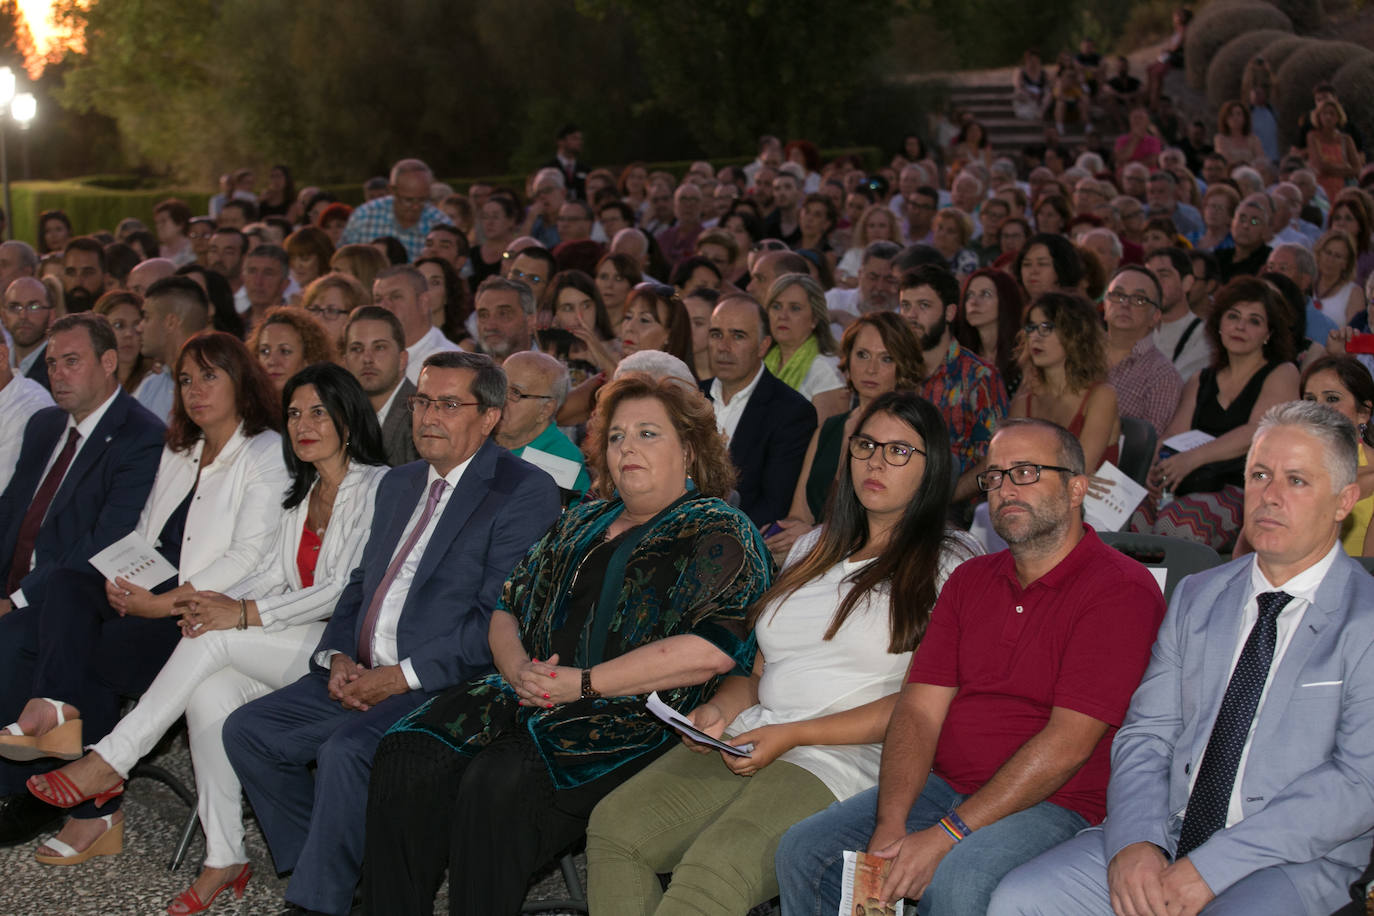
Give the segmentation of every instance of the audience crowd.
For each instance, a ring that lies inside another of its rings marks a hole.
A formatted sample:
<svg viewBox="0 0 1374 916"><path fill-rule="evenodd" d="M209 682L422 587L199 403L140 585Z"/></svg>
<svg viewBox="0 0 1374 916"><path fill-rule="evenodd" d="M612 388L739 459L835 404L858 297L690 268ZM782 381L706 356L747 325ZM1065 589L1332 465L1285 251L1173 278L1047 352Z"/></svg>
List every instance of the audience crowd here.
<svg viewBox="0 0 1374 916"><path fill-rule="evenodd" d="M852 850L889 861L876 903L912 898L919 913L1320 914L1364 902L1374 829L1373 580L1353 558L1373 557L1374 174L1330 84L1316 85L1298 146L1283 152L1263 89L1222 106L1214 136L1170 113L1163 79L1181 60L1188 15L1143 81L1087 43L1049 69L1031 52L1016 75L1016 114L1045 125L1045 142L1003 155L977 121L954 113L878 167L765 135L748 166L590 168L575 124L521 188L443 185L423 161L403 158L352 208L276 166L260 194L250 169L227 174L204 216L177 200L84 236L60 210L40 215L37 245L0 243L0 575L0 844L33 842L39 862L69 866L122 851L124 780L184 714L207 848L202 871L167 911L195 914L250 881L241 797L261 825L291 913L429 913L447 875L451 913L516 913L537 870L585 840L591 913L741 913L778 896L784 913L836 913ZM1084 516L1123 501L1122 528L1234 557L1167 587ZM652 692L739 755L676 734L646 708ZM1071 121L1091 128L1079 146L1062 140Z"/></svg>

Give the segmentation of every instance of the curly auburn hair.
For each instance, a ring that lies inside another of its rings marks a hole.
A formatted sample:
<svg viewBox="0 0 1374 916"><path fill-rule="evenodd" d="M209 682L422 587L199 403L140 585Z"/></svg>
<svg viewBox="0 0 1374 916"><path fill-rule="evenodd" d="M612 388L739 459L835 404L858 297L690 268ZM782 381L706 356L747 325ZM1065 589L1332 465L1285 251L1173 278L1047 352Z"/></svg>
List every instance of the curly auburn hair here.
<svg viewBox="0 0 1374 916"><path fill-rule="evenodd" d="M634 372L622 376L598 391L596 407L588 424L587 435L582 448L593 479L592 492L603 498L612 498L616 488L607 463L608 429L619 406L626 401L653 398L663 405L678 436L689 453L687 472L701 494L725 499L735 484L736 472L728 452L724 438L718 429L713 408L701 392L674 378L656 379L644 373Z"/></svg>
<svg viewBox="0 0 1374 916"><path fill-rule="evenodd" d="M1044 320L1054 324L1054 332L1065 352L1065 377L1072 389L1081 393L1107 377L1106 334L1094 307L1086 298L1076 293L1046 292L1036 299L1026 311L1027 321L1031 320L1031 313L1038 309ZM1030 361L1027 335L1023 329L1017 339L1016 352L1017 360L1038 383L1044 383L1044 372Z"/></svg>

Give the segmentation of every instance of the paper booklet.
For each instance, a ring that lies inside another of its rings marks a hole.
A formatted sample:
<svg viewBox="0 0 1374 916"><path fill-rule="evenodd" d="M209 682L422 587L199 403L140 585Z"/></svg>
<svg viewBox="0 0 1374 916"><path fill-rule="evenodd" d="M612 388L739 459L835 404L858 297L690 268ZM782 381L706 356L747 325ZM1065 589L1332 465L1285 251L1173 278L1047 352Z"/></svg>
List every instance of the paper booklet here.
<svg viewBox="0 0 1374 916"><path fill-rule="evenodd" d="M579 462L544 451L527 447L520 455L522 459L549 474L560 488L567 490L573 489L582 470L582 466Z"/></svg>
<svg viewBox="0 0 1374 916"><path fill-rule="evenodd" d="M179 572L141 535L135 530L90 558L91 565L108 581L113 582L116 577L123 577L135 585L149 590L177 576Z"/></svg>
<svg viewBox="0 0 1374 916"><path fill-rule="evenodd" d="M691 721L663 702L655 691L651 693L647 699L647 709L671 727L698 742L739 757L748 757L753 745L732 746L712 737L696 728Z"/></svg>
<svg viewBox="0 0 1374 916"><path fill-rule="evenodd" d="M1112 482L1106 495L1097 496L1090 487L1084 501L1085 520L1098 531L1119 531L1125 526L1134 510L1147 495L1147 489L1129 477L1117 466L1109 462L1104 462L1092 475Z"/></svg>
<svg viewBox="0 0 1374 916"><path fill-rule="evenodd" d="M880 902L880 893L883 881L893 862L862 851L845 851L841 894L838 916L903 916L905 901L900 899L893 904L884 907Z"/></svg>
<svg viewBox="0 0 1374 916"><path fill-rule="evenodd" d="M1190 450L1214 440L1214 436L1199 430L1189 430L1166 439L1160 443L1161 447L1169 448L1177 452L1182 452Z"/></svg>

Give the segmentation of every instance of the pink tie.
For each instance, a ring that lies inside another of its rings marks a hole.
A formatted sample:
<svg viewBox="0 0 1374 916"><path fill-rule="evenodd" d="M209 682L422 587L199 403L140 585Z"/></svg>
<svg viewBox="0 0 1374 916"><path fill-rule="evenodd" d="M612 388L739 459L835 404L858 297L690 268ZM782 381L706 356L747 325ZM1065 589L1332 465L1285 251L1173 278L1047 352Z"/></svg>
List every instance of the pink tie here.
<svg viewBox="0 0 1374 916"><path fill-rule="evenodd" d="M377 622L384 599L406 559L413 549L432 517L447 484L442 478L432 483L424 511L408 537L389 565L383 579L376 590L365 616L359 639L358 660L367 668L373 667L373 657L372 644Z"/></svg>

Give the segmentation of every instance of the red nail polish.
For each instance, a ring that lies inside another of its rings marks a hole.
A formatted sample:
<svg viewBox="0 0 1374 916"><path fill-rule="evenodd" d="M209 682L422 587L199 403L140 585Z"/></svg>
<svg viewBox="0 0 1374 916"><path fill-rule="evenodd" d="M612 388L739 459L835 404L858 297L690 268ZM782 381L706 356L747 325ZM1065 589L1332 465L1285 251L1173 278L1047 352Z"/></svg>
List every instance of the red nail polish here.
<svg viewBox="0 0 1374 916"><path fill-rule="evenodd" d="M546 708L552 709L555 705L551 703L548 704L546 704Z"/></svg>
<svg viewBox="0 0 1374 916"><path fill-rule="evenodd" d="M557 676L557 671L553 671L549 673L551 678L556 678Z"/></svg>
<svg viewBox="0 0 1374 916"><path fill-rule="evenodd" d="M551 699L550 694L546 693L542 695L544 699Z"/></svg>

